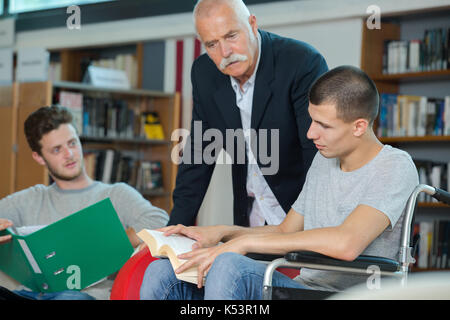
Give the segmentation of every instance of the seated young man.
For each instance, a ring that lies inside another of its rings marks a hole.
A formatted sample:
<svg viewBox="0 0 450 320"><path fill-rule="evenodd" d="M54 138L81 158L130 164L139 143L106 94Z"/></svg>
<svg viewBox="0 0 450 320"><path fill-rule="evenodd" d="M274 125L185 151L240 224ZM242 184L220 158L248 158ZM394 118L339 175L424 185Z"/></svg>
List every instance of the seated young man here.
<svg viewBox="0 0 450 320"><path fill-rule="evenodd" d="M58 106L41 108L29 115L25 122L25 134L29 145L32 150L32 157L41 165L45 166L54 182L51 186L36 185L8 196L0 200L0 231L13 225L17 227L50 224L99 201L109 197L130 239L131 244L136 247L140 242L135 233L144 228L150 229L163 227L167 224L168 216L164 210L155 207L133 188L124 183L107 184L97 181L93 181L86 173L83 160L83 153L80 141L72 122L72 116L68 109ZM25 290L17 292L30 298L49 299L90 299L92 294L96 298L108 299L112 284L110 280L79 292L74 291L43 295ZM0 246L4 242L9 241L10 236L0 237Z"/></svg>
<svg viewBox="0 0 450 320"><path fill-rule="evenodd" d="M189 260L174 272L180 272L196 265L200 274L198 289L195 285L177 280L168 260L162 259L151 263L146 271L141 289L141 299L261 299L265 265L244 256L248 252L279 254L301 250L313 251L339 259L351 261L361 254L398 258L403 213L408 198L418 182L417 171L411 157L405 152L381 143L375 136L372 126L378 112L379 98L375 85L365 73L355 67L340 66L324 74L312 85L309 95L309 111L312 121L307 137L314 142L318 151L308 172L305 184L298 198L280 225L249 228L234 226L187 227L180 225L163 228L167 235L176 233L185 235L197 240L192 251L179 257ZM299 277L293 280L276 271L273 278L273 286L339 291L365 281L367 276L303 268ZM207 278L203 284L203 275ZM221 241L225 243L217 245Z"/></svg>

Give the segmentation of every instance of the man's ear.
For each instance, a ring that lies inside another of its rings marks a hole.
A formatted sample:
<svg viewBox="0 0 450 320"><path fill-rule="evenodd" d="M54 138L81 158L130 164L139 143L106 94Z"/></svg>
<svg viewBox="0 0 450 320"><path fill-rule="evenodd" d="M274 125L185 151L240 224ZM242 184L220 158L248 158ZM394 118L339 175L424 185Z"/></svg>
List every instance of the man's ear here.
<svg viewBox="0 0 450 320"><path fill-rule="evenodd" d="M257 35L258 29L258 27L256 17L255 15L250 15L249 18L249 23L253 32L256 38Z"/></svg>
<svg viewBox="0 0 450 320"><path fill-rule="evenodd" d="M33 151L32 154L33 159L39 164L43 166L47 165L46 164L45 160L36 152Z"/></svg>
<svg viewBox="0 0 450 320"><path fill-rule="evenodd" d="M361 118L354 121L354 125L353 132L356 137L360 137L366 132L368 127L369 127L369 121Z"/></svg>

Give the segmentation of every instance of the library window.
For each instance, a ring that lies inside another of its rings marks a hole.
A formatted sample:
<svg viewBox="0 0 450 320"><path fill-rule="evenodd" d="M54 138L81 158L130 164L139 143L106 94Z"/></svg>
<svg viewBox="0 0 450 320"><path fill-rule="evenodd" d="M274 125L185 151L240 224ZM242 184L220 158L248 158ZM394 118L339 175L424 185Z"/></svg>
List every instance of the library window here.
<svg viewBox="0 0 450 320"><path fill-rule="evenodd" d="M9 6L8 10L11 14L50 9L63 7L73 5L90 4L111 1L115 0L80 0L76 1L70 0L9 0Z"/></svg>

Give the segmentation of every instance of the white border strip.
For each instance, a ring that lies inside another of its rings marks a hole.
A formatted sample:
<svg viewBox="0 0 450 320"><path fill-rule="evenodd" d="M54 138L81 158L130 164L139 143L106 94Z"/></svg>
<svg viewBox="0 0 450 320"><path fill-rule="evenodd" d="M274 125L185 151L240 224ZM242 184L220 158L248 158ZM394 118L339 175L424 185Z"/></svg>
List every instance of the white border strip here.
<svg viewBox="0 0 450 320"><path fill-rule="evenodd" d="M59 28L54 28L32 31L18 32L16 39L16 49L20 47L44 47L48 49L55 49L79 47L109 45L116 43L130 43L141 41L191 36L195 35L191 12L153 17L150 17L84 25L81 17L81 30L69 30L65 25ZM367 7L375 4L381 8L381 14L390 15L411 12L428 9L450 8L450 0L399 0L395 1L389 0L342 0L338 1L332 0L301 0L254 5L249 6L250 11L256 15L259 26L263 28L286 25L303 24L328 20L343 19L358 17L365 17Z"/></svg>

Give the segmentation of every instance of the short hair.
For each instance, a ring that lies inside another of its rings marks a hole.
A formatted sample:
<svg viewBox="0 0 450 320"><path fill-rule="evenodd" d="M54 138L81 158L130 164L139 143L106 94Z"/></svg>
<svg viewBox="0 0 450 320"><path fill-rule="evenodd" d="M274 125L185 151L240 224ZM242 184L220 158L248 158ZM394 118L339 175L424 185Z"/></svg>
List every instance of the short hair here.
<svg viewBox="0 0 450 320"><path fill-rule="evenodd" d="M312 85L309 92L309 101L313 104L318 105L326 103L331 103L335 104L338 118L346 122L350 122L362 118L368 120L371 127L378 114L379 108L379 95L376 86L367 74L360 69L353 66L339 66L327 72L317 79Z"/></svg>
<svg viewBox="0 0 450 320"><path fill-rule="evenodd" d="M24 130L27 141L32 151L37 152L40 156L41 154L42 145L39 143L43 136L53 130L58 129L61 124L72 124L73 120L73 117L70 111L65 107L57 105L50 106L42 107L30 114L25 121L24 126Z"/></svg>
<svg viewBox="0 0 450 320"><path fill-rule="evenodd" d="M208 15L211 9L218 6L222 5L226 5L233 9L236 15L240 20L244 22L248 22L248 18L250 17L250 13L247 7L242 0L198 0L193 10L193 19L195 24L198 16L204 15Z"/></svg>

